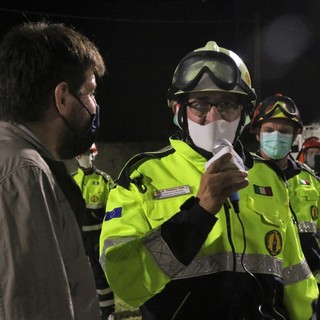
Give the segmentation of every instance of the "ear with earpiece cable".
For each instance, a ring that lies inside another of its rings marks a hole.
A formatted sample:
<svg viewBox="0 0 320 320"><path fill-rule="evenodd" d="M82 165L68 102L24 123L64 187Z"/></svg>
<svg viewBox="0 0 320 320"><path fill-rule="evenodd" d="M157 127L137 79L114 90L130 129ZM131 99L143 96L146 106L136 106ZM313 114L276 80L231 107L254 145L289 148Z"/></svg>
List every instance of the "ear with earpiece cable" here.
<svg viewBox="0 0 320 320"><path fill-rule="evenodd" d="M186 103L181 99L177 100L179 101L174 101L175 106L174 108L175 115L174 113L173 121L176 126L180 129L179 134L180 135L182 140L186 141L189 136L188 126L187 119L187 110Z"/></svg>

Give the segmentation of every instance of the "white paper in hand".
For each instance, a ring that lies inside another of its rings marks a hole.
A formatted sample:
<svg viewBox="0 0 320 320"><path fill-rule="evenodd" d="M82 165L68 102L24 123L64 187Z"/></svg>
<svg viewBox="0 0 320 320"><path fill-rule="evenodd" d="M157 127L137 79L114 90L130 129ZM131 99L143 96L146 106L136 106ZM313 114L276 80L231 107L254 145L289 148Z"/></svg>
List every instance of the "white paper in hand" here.
<svg viewBox="0 0 320 320"><path fill-rule="evenodd" d="M227 153L231 153L232 155L232 159L228 162L225 163L225 168L224 166L222 170L229 169L234 169L235 167L242 171L245 171L245 167L242 159L236 152L233 148L229 141L225 139L220 139L216 142L216 146L214 149L218 152L214 153L213 151L214 155L205 165L205 169L207 170L207 169L213 161L217 160L218 159L222 156Z"/></svg>

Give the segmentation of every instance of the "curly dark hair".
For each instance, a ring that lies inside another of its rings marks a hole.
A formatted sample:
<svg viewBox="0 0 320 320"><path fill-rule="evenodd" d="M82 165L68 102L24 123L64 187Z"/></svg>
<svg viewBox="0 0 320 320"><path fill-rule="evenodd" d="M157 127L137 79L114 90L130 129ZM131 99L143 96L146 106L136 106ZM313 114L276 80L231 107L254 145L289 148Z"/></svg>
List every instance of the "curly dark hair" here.
<svg viewBox="0 0 320 320"><path fill-rule="evenodd" d="M18 123L38 121L42 119L52 98L55 87L62 81L67 82L74 91L78 90L85 80L86 71L91 69L98 78L102 77L106 71L103 59L96 46L85 36L78 32L72 27L68 27L61 23L37 22L30 22L14 27L3 39L0 46L0 120Z"/></svg>

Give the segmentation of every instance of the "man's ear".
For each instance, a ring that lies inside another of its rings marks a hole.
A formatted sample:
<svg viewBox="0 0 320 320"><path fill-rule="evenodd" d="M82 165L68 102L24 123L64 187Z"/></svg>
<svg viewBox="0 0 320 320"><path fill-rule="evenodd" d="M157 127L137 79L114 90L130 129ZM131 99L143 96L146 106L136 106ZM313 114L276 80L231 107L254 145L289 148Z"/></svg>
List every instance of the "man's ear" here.
<svg viewBox="0 0 320 320"><path fill-rule="evenodd" d="M260 128L255 128L254 131L256 138L257 141L260 142Z"/></svg>
<svg viewBox="0 0 320 320"><path fill-rule="evenodd" d="M294 143L294 142L296 139L298 135L299 129L295 127L294 130L292 143Z"/></svg>
<svg viewBox="0 0 320 320"><path fill-rule="evenodd" d="M60 82L56 87L54 93L55 103L56 107L60 113L61 114L65 113L63 111L63 110L65 106L66 96L68 92L69 92L67 83L65 82Z"/></svg>
<svg viewBox="0 0 320 320"><path fill-rule="evenodd" d="M179 110L181 105L177 102L174 102L172 105L172 110L174 114L177 114Z"/></svg>

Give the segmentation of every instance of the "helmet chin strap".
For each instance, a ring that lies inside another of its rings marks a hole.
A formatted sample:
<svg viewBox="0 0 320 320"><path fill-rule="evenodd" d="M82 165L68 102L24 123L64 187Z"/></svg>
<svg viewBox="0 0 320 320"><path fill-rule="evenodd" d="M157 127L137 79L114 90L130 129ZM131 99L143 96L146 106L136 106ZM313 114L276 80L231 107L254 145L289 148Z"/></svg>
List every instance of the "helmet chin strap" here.
<svg viewBox="0 0 320 320"><path fill-rule="evenodd" d="M245 121L246 123L247 114L245 110L241 112L240 120L235 134L235 138L232 144L233 144L233 147L237 142L237 141L241 134L246 124Z"/></svg>

